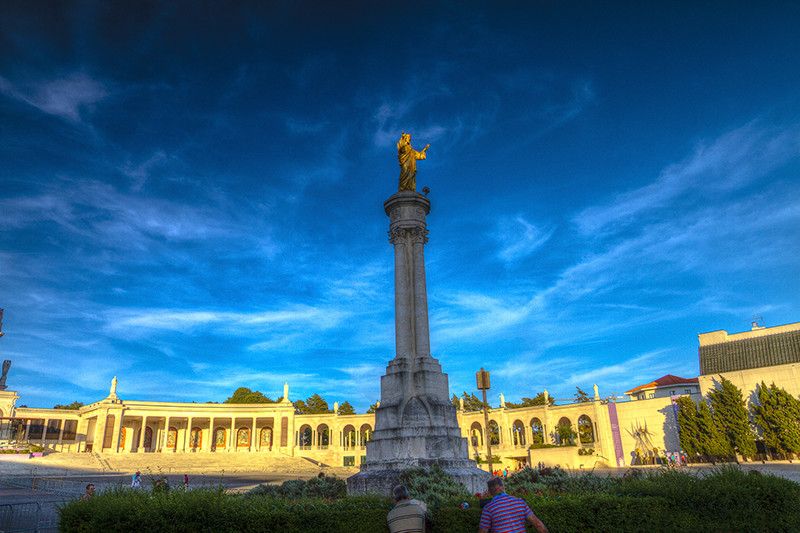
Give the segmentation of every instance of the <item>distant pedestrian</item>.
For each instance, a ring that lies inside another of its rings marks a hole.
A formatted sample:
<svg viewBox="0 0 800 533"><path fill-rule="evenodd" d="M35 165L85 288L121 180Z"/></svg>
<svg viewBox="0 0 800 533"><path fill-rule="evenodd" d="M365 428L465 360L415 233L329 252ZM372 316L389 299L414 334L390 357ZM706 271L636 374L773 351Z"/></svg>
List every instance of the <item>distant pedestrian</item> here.
<svg viewBox="0 0 800 533"><path fill-rule="evenodd" d="M426 530L427 512L427 507L425 503L411 498L406 485L396 485L393 490L393 495L396 503L393 509L388 513L387 520L390 533L424 533Z"/></svg>
<svg viewBox="0 0 800 533"><path fill-rule="evenodd" d="M506 478L508 477L508 469L506 466L503 471L503 477Z"/></svg>
<svg viewBox="0 0 800 533"><path fill-rule="evenodd" d="M538 533L548 533L547 528L543 523L531 510L525 501L511 496L505 493L502 479L495 477L488 481L488 489L493 498L483 509L480 520L479 533L526 533L526 523L533 526Z"/></svg>
<svg viewBox="0 0 800 533"><path fill-rule="evenodd" d="M93 497L95 493L95 485L91 483L88 483L85 489L85 493L81 496L81 500L90 500L88 499L94 498Z"/></svg>
<svg viewBox="0 0 800 533"><path fill-rule="evenodd" d="M133 474L131 484L131 488L135 489L139 489L141 486L141 475L140 471L137 471Z"/></svg>
<svg viewBox="0 0 800 533"><path fill-rule="evenodd" d="M185 473L184 476L184 489L187 490L188 490L189 486L189 478L188 474Z"/></svg>

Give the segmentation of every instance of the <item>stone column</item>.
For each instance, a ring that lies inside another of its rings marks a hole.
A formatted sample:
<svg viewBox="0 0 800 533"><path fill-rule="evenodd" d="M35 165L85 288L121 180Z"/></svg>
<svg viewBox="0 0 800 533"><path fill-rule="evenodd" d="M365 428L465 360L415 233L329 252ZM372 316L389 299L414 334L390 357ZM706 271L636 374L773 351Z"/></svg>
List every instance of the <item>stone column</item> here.
<svg viewBox="0 0 800 533"><path fill-rule="evenodd" d="M24 438L26 442L29 440L29 436L32 419L27 419L25 427Z"/></svg>
<svg viewBox="0 0 800 533"><path fill-rule="evenodd" d="M252 425L251 434L250 445L248 449L250 452L257 451L257 444L256 440L257 429L256 431L257 423L257 418L253 416L252 421Z"/></svg>
<svg viewBox="0 0 800 533"><path fill-rule="evenodd" d="M413 322L412 317L413 303L411 299L411 291L406 240L404 232L398 230L390 232L390 242L394 245L395 259L395 311L396 343L396 354L398 358L405 357L413 357L413 350L414 336L412 332Z"/></svg>
<svg viewBox="0 0 800 533"><path fill-rule="evenodd" d="M191 436L193 424L193 417L189 417L187 423L186 433L184 441L184 452L188 449L193 449L192 447Z"/></svg>
<svg viewBox="0 0 800 533"><path fill-rule="evenodd" d="M42 431L41 445L44 446L46 442L47 436L47 431L49 423L49 419L45 418L44 420L43 433Z"/></svg>
<svg viewBox="0 0 800 533"><path fill-rule="evenodd" d="M118 453L120 444L120 435L122 426L123 412L120 410L118 414L116 414L114 421L113 433L112 436L111 449L113 453Z"/></svg>
<svg viewBox="0 0 800 533"><path fill-rule="evenodd" d="M57 442L58 444L62 444L64 428L66 420L66 419L60 421L59 434Z"/></svg>
<svg viewBox="0 0 800 533"><path fill-rule="evenodd" d="M232 417L231 419L229 435L229 443L228 450L229 452L236 451L235 426L235 417Z"/></svg>
<svg viewBox="0 0 800 533"><path fill-rule="evenodd" d="M146 430L147 426L147 417L143 415L142 419L138 445L137 446L137 453L143 453L147 450L144 449L145 435Z"/></svg>
<svg viewBox="0 0 800 533"><path fill-rule="evenodd" d="M425 268L424 257L424 245L427 241L427 231L423 228L419 228L411 234L411 240L413 244L414 270L414 313L416 356L430 356L428 311Z"/></svg>
<svg viewBox="0 0 800 533"><path fill-rule="evenodd" d="M281 446L282 430L282 417L280 414L276 414L273 418L273 431L272 452L278 452Z"/></svg>
<svg viewBox="0 0 800 533"><path fill-rule="evenodd" d="M209 426L208 437L202 448L206 451L210 452L212 449L214 438L214 426L215 426L213 416L209 420Z"/></svg>
<svg viewBox="0 0 800 533"><path fill-rule="evenodd" d="M169 435L169 432L171 417L167 416L166 418L165 416L165 425L163 435L162 433L163 443L160 450L164 451L162 450L167 447Z"/></svg>

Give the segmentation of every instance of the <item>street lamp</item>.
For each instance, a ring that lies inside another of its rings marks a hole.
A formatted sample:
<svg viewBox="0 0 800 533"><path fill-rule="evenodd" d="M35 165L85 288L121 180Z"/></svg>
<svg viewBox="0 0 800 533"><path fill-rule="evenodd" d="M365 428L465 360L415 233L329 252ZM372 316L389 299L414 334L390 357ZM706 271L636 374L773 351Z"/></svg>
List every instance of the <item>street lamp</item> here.
<svg viewBox="0 0 800 533"><path fill-rule="evenodd" d="M484 436L487 449L487 459L490 473L494 472L492 459L491 444L491 437L489 433L489 423L488 412L487 395L486 391L490 388L490 373L482 368L476 373L476 378L477 388L482 391L483 403L483 408L485 427Z"/></svg>

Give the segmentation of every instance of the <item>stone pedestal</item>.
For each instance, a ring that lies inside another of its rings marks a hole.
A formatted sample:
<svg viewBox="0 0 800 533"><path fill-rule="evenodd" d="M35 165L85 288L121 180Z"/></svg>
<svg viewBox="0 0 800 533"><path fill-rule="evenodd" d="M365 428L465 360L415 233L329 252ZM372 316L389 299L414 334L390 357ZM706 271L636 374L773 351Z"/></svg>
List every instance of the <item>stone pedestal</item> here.
<svg viewBox="0 0 800 533"><path fill-rule="evenodd" d="M414 191L400 191L383 204L390 219L390 242L394 245L395 267L395 295L396 357L388 363L386 373L381 379L381 405L376 411L376 424L371 441L367 443L366 462L359 473L348 479L348 492L353 493L374 493L389 494L403 470L414 468L430 468L435 464L460 481L472 492L484 491L489 474L479 469L468 457L468 443L459 430L455 409L450 402L448 380L439 363L430 354L424 260L424 246L427 241L426 215L430 212L430 201Z"/></svg>

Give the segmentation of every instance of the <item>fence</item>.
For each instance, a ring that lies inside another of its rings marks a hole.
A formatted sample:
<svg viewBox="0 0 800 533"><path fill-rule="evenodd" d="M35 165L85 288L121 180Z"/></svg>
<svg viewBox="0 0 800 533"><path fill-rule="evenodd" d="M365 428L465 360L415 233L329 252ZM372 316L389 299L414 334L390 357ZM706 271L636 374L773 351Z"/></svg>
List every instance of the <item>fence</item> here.
<svg viewBox="0 0 800 533"><path fill-rule="evenodd" d="M29 502L27 503L0 504L0 532L5 533L54 533L58 531L58 506L65 502Z"/></svg>

